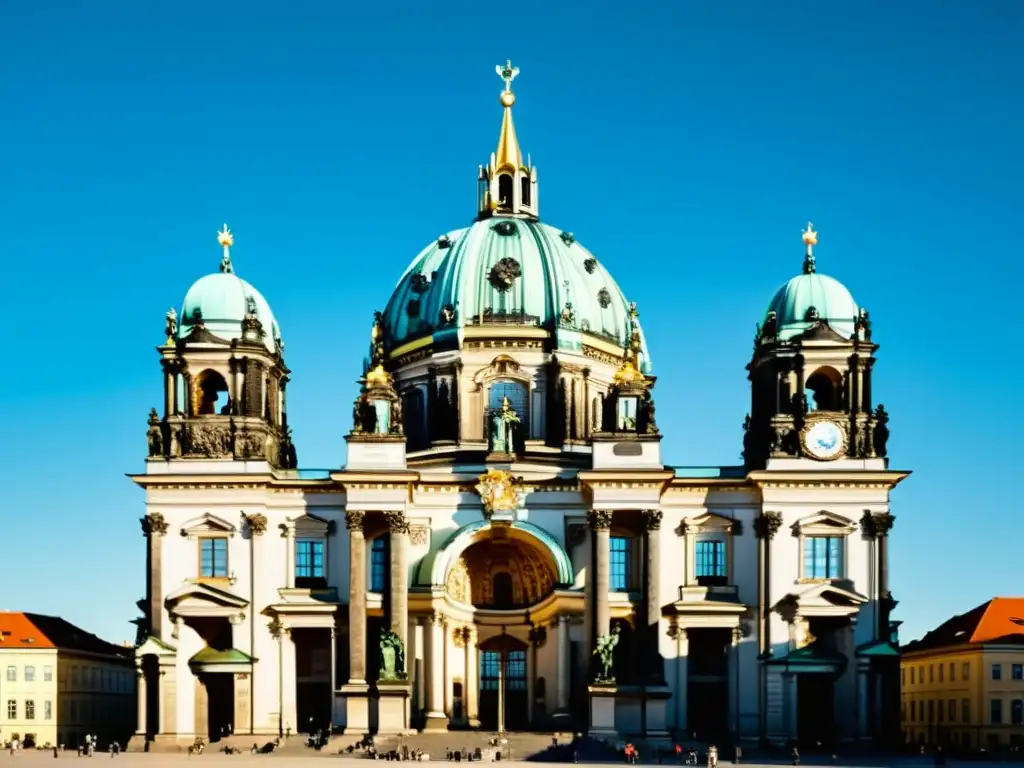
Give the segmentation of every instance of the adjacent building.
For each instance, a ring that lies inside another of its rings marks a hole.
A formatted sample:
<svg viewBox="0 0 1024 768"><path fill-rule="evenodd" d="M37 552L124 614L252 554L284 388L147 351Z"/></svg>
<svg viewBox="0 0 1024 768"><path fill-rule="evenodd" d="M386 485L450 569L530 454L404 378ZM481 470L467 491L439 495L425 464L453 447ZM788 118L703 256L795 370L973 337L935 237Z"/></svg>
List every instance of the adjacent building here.
<svg viewBox="0 0 1024 768"><path fill-rule="evenodd" d="M795 275L769 288L745 376L750 382L750 410L735 438L742 465L672 468L661 455L662 428L655 416L656 369L635 306L599 259L569 230L541 221L538 170L520 148L513 120L515 67L504 65L498 145L476 174L477 200L470 223L434 238L413 257L373 320L369 349L353 404L346 466L319 472L300 471L286 407L292 373L285 361L284 329L263 294L237 274L232 232L220 231L220 268L195 282L167 317L158 352L163 403L149 413L146 469L132 478L145 492L146 582L137 659L140 677L139 738L181 743L227 733L282 734L330 724L352 734L469 728L495 730L577 728L654 737L693 733L718 742L898 742L899 687L887 545L893 524L889 492L909 474L888 466L889 417L872 382L878 347L868 313L841 282L818 271L817 234L809 224L794 246ZM387 269L393 245L384 232L380 253L365 254L364 269ZM625 282L667 279L639 255ZM594 648L616 642L609 668L595 667ZM594 190L581 190L598 207L605 202Z"/></svg>
<svg viewBox="0 0 1024 768"><path fill-rule="evenodd" d="M115 740L124 745L132 734L136 711L134 667L131 648L110 644L60 618L31 613L1 612L0 619L0 737L5 741L16 738L28 745L80 745L86 734L95 734L103 746Z"/></svg>
<svg viewBox="0 0 1024 768"><path fill-rule="evenodd" d="M951 618L921 638L904 646L901 664L901 719L906 740L913 743L954 746L970 750L980 749L993 750L1024 745L1024 598L996 597L966 613Z"/></svg>

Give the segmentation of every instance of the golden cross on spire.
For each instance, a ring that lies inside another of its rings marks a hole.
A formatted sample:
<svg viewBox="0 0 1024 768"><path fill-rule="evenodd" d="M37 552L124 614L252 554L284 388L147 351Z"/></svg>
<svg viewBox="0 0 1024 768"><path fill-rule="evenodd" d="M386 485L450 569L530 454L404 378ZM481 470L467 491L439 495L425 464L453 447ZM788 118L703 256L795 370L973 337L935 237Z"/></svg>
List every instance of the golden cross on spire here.
<svg viewBox="0 0 1024 768"><path fill-rule="evenodd" d="M519 75L520 71L518 67L513 67L510 60L507 60L504 66L500 65L500 64L496 66L496 73L505 81L505 92L511 92L511 82Z"/></svg>
<svg viewBox="0 0 1024 768"><path fill-rule="evenodd" d="M804 265L804 274L812 274L815 270L815 258L813 252L814 247L818 244L818 233L814 231L812 223L808 222L807 227L802 233L802 240L806 247L806 251Z"/></svg>
<svg viewBox="0 0 1024 768"><path fill-rule="evenodd" d="M230 255L230 249L234 243L234 239L233 235L225 223L222 228L217 234L218 243L223 247L223 255L221 265L221 272L229 273L233 271Z"/></svg>

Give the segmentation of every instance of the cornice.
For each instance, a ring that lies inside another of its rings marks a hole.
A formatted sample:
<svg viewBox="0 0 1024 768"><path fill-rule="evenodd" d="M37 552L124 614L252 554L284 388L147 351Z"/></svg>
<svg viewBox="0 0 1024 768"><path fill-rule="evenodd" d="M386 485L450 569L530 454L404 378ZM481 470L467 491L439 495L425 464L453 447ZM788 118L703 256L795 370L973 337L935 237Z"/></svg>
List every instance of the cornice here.
<svg viewBox="0 0 1024 768"><path fill-rule="evenodd" d="M762 470L749 473L748 480L758 488L789 488L812 487L876 489L891 490L912 473L908 471L884 470L878 471L854 470L819 470L815 471L797 470Z"/></svg>

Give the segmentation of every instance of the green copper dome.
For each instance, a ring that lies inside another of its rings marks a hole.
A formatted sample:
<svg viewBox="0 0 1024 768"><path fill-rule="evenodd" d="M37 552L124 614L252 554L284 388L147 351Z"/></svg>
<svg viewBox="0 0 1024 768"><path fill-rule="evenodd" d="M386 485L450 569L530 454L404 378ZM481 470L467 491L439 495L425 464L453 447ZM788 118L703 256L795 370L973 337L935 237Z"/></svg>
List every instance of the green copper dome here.
<svg viewBox="0 0 1024 768"><path fill-rule="evenodd" d="M859 309L849 290L842 283L829 276L811 271L792 278L776 292L766 312L765 321L769 312L775 312L779 339L786 340L797 336L811 327L815 318L825 321L834 330L845 337L852 337L855 332L855 325Z"/></svg>
<svg viewBox="0 0 1024 768"><path fill-rule="evenodd" d="M178 331L178 338L186 338L193 329L197 309L206 329L215 336L230 341L242 338L242 322L250 308L250 302L264 330L264 343L270 351L275 351L280 332L270 306L259 291L231 271L222 271L204 276L195 282L189 289L184 298Z"/></svg>
<svg viewBox="0 0 1024 768"><path fill-rule="evenodd" d="M461 341L463 328L483 322L539 326L553 331L558 349L581 350L585 334L591 334L623 346L628 335L630 304L611 275L571 234L529 218L496 216L477 220L470 227L449 232L422 250L401 277L383 313L383 325L391 348L429 334L458 333ZM645 341L642 347L642 369L650 373L650 361Z"/></svg>

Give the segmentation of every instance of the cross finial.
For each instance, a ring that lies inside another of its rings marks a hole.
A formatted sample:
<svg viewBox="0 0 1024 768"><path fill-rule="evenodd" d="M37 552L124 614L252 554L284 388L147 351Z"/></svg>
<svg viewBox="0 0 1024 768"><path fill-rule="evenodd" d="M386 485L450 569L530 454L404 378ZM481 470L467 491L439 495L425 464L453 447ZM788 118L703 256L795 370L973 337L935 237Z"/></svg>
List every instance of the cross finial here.
<svg viewBox="0 0 1024 768"><path fill-rule="evenodd" d="M225 223L222 228L217 234L218 242L223 248L223 255L220 268L221 272L229 273L233 272L230 254L230 249L234 243L234 239L233 235Z"/></svg>
<svg viewBox="0 0 1024 768"><path fill-rule="evenodd" d="M804 273L809 274L815 272L815 258L813 252L814 247L818 244L818 233L814 231L812 223L808 222L807 227L802 233L802 240L806 247L804 267Z"/></svg>
<svg viewBox="0 0 1024 768"><path fill-rule="evenodd" d="M500 65L500 64L496 66L496 73L505 81L505 92L511 92L511 82L517 77L520 72L519 68L511 66L511 60L507 60L504 66Z"/></svg>

